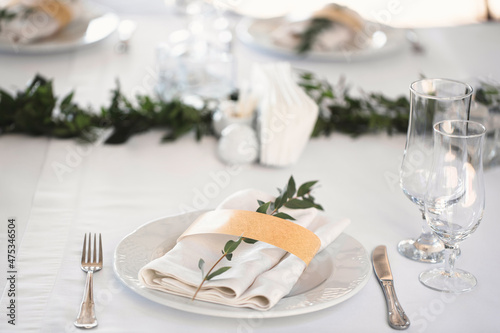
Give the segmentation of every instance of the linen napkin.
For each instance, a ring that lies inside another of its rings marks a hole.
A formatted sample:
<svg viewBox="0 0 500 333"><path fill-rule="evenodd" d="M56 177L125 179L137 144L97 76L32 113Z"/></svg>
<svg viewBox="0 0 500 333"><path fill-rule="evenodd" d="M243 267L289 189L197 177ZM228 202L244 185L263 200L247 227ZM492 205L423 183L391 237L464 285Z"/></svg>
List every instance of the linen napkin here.
<svg viewBox="0 0 500 333"><path fill-rule="evenodd" d="M278 301L289 293L306 267L305 263L297 257L281 249L262 242L247 244L242 242L235 252L230 262L224 259L217 267L229 266L233 268L206 282L198 294L196 299L237 307L247 307L259 310L267 310L273 307ZM202 280L202 276L198 266L199 259L203 258L208 268L221 257L221 251L226 241L238 237L210 234L198 234L182 238L171 251L144 266L139 273L139 280L147 287L182 296L192 297ZM290 209L284 208L279 210L294 217L296 223L314 232L321 241L320 251L331 243L345 228L350 223L347 219L336 222L331 222L315 208L301 209ZM234 194L219 205L216 209L234 209L254 211L258 208L257 200L268 201L275 199L271 195L255 190L244 190Z"/></svg>
<svg viewBox="0 0 500 333"><path fill-rule="evenodd" d="M10 14L16 15L11 18L0 21L0 38L14 43L27 44L53 35L65 27L78 16L82 8L81 0L11 0L9 1L0 2L0 9L5 9Z"/></svg>
<svg viewBox="0 0 500 333"><path fill-rule="evenodd" d="M314 19L327 19L332 23L330 27L321 31L312 45L311 51L329 52L332 51L341 51L347 47L351 47L355 46L353 43L358 34L364 32L366 35L365 21L358 13L347 7L333 3L331 3L308 15L307 19L296 20L292 17L297 16L300 18L304 17L304 13L291 14L289 19L275 28L271 33L270 36L274 44L290 49L296 49L300 43L304 33L308 30Z"/></svg>

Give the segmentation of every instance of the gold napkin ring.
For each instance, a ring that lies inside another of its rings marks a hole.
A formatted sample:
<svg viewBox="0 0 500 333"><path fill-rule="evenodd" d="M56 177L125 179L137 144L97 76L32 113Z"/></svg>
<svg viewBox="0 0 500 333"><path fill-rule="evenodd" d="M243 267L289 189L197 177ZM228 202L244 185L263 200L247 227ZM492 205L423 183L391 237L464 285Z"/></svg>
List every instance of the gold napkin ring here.
<svg viewBox="0 0 500 333"><path fill-rule="evenodd" d="M177 243L186 236L198 234L225 234L238 237L241 236L264 242L282 249L298 257L308 265L319 249L321 245L320 239L311 231L291 221L279 218L269 215L250 211L226 209L221 209L208 212L203 214L194 221L190 226L177 240Z"/></svg>

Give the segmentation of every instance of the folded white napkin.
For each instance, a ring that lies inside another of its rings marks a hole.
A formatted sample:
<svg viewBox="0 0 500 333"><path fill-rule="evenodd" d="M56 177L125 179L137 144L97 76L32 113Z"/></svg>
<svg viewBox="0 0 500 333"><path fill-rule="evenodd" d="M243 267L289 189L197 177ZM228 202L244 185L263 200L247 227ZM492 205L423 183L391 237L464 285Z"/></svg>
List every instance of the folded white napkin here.
<svg viewBox="0 0 500 333"><path fill-rule="evenodd" d="M263 242L249 244L243 243L236 249L230 263L225 259L216 267L231 266L229 270L205 283L196 299L238 307L247 307L260 310L270 309L282 298L288 294L301 275L306 265L301 259L278 248ZM139 273L139 279L147 287L192 298L203 277L197 265L200 258L205 259L205 272L220 258L222 249L227 240L238 238L226 235L200 234L185 237L170 251L163 256L147 264ZM330 221L315 208L303 209L290 209L284 208L280 210L294 217L294 222L307 228L315 233L321 240L320 251L331 243L349 225L349 220L343 220L334 223ZM254 211L258 208L257 200L268 201L275 199L268 194L254 190L244 190L236 193L224 201L217 209L236 209Z"/></svg>
<svg viewBox="0 0 500 333"><path fill-rule="evenodd" d="M304 91L296 82L290 63L280 62L281 63L258 64L254 65L252 81L259 99L258 114L258 130L261 147L260 154L260 164L274 166L287 166L297 162L310 137L317 119L319 110L318 106Z"/></svg>

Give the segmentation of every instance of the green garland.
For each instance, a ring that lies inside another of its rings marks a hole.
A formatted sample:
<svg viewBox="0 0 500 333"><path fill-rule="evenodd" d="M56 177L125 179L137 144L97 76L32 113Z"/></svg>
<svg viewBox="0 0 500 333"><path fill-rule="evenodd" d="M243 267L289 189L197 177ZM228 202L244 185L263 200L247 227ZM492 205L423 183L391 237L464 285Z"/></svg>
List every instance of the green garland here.
<svg viewBox="0 0 500 333"><path fill-rule="evenodd" d="M350 94L349 88L345 86L342 78L337 86L332 86L329 82L316 78L311 72L305 72L300 75L300 79L299 83L305 90L316 102L320 107L320 115L318 116L312 136L329 135L333 132L339 132L355 136L368 133L373 133L385 131L389 134L398 133L406 133L408 124L410 107L409 100L403 96L392 99L385 96L379 93L363 93L360 97L356 97Z"/></svg>
<svg viewBox="0 0 500 333"><path fill-rule="evenodd" d="M131 102L121 93L119 83L112 93L112 97L109 106L103 107L97 112L89 108L84 109L73 102L73 91L59 101L52 90L52 81L37 75L24 91L19 91L14 97L0 88L0 133L23 133L35 136L45 136L61 138L71 138L76 137L91 141L95 139L95 129L102 128L114 128L111 135L105 142L109 144L118 144L126 142L132 135L154 128L162 128L167 129L167 133L163 136L163 141L172 141L189 132L194 130L198 139L205 135L212 134L211 123L212 111L208 109L207 102L200 111L191 106L184 104L177 100L166 102L146 96L137 96L137 100L135 105Z"/></svg>
<svg viewBox="0 0 500 333"><path fill-rule="evenodd" d="M134 104L122 94L119 84L112 92L111 100L108 106L104 106L97 110L82 107L73 102L73 91L60 100L54 95L52 81L37 75L25 89L12 95L0 88L0 134L9 133L24 133L30 135L63 138L81 138L87 140L95 140L96 129L113 128L112 133L105 142L109 144L118 144L126 142L133 135L154 128L166 129L163 141L172 141L191 131L195 131L197 140L206 135L213 135L212 124L212 117L215 107L210 101L205 101L202 108L198 109L177 100L167 102L144 95L138 95ZM355 136L383 131L390 133L405 133L407 129L409 109L409 100L405 97L389 98L379 93L362 93L360 97L354 97L342 83L334 86L308 72L302 72L299 76L299 83L304 89L320 106L320 112L312 136L328 135L333 132L340 132Z"/></svg>

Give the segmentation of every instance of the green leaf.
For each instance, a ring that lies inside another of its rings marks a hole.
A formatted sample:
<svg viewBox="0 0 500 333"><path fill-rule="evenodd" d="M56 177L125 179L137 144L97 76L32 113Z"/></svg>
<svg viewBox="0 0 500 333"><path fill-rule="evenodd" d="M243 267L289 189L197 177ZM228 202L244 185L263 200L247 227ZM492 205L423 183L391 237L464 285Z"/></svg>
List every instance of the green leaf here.
<svg viewBox="0 0 500 333"><path fill-rule="evenodd" d="M75 92L71 92L65 97L64 97L60 104L61 109L69 107L70 103L71 104L74 93Z"/></svg>
<svg viewBox="0 0 500 333"><path fill-rule="evenodd" d="M278 197L277 196L274 202L274 210L279 210L284 204L287 201L288 197L288 186L285 186Z"/></svg>
<svg viewBox="0 0 500 333"><path fill-rule="evenodd" d="M229 261L231 261L233 254L234 253L230 253L226 255L226 259Z"/></svg>
<svg viewBox="0 0 500 333"><path fill-rule="evenodd" d="M286 187L286 193L287 191L286 198L288 198L289 199L294 197L296 191L296 187L295 182L293 177L292 175L289 179L288 183Z"/></svg>
<svg viewBox="0 0 500 333"><path fill-rule="evenodd" d="M261 204L257 210L256 211L256 212L266 214L268 210L271 203L272 202L269 202Z"/></svg>
<svg viewBox="0 0 500 333"><path fill-rule="evenodd" d="M225 245L224 249L224 253L229 254L236 250L237 248L240 244L243 238L244 237L239 237L237 241L229 240Z"/></svg>
<svg viewBox="0 0 500 333"><path fill-rule="evenodd" d="M204 277L204 271L203 269L205 262L201 257L198 263L198 267L201 271L202 277Z"/></svg>
<svg viewBox="0 0 500 333"><path fill-rule="evenodd" d="M230 266L228 266L220 268L206 277L206 280L210 280L214 277L219 275L225 272L231 268Z"/></svg>
<svg viewBox="0 0 500 333"><path fill-rule="evenodd" d="M248 238L243 238L243 240L244 242L249 244L253 244L259 241L254 239Z"/></svg>
<svg viewBox="0 0 500 333"><path fill-rule="evenodd" d="M321 205L317 204L314 204L314 208L316 208L316 209L324 211L324 209Z"/></svg>
<svg viewBox="0 0 500 333"><path fill-rule="evenodd" d="M298 192L297 191L297 196L301 197L303 196L311 191L311 187L315 185L318 181L310 181L305 183L300 186Z"/></svg>
<svg viewBox="0 0 500 333"><path fill-rule="evenodd" d="M303 198L303 200L310 202L314 205L313 207L318 209L320 210L324 210L322 206L318 204L317 205L314 201L314 197L313 197L309 195L309 196Z"/></svg>
<svg viewBox="0 0 500 333"><path fill-rule="evenodd" d="M314 203L313 203L309 201L297 199L290 199L285 205L285 207L293 209L304 209L314 207Z"/></svg>
<svg viewBox="0 0 500 333"><path fill-rule="evenodd" d="M261 200L257 200L257 201L260 207L261 206L264 204L265 204L265 202Z"/></svg>
<svg viewBox="0 0 500 333"><path fill-rule="evenodd" d="M279 212L273 215L273 216L284 219L289 220L290 220L294 221L296 219L291 216L287 214L282 212ZM286 207L286 204L285 205Z"/></svg>

